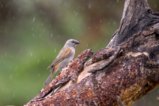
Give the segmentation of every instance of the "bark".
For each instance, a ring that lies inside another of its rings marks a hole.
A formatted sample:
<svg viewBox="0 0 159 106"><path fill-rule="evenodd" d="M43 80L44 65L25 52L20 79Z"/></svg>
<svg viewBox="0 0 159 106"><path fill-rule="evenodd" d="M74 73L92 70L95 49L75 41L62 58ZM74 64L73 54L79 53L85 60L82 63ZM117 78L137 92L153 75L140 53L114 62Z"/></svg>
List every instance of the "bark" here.
<svg viewBox="0 0 159 106"><path fill-rule="evenodd" d="M137 100L141 97L145 95L151 90L155 88L159 83L159 34L159 14L152 11L147 2L147 0L125 0L125 3L122 17L119 28L118 28L109 44L104 48L100 50L92 55L91 50L86 50L83 52L72 62L48 85L44 87L38 95L26 104L26 106L63 106L74 106L78 105L87 106L124 106L122 105L130 106L133 102Z"/></svg>

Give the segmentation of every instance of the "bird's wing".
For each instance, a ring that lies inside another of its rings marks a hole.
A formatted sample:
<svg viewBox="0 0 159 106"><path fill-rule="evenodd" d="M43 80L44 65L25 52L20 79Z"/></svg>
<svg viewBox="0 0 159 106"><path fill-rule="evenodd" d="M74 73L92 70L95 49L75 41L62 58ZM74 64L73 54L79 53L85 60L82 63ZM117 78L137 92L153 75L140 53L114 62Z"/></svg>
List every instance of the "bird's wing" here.
<svg viewBox="0 0 159 106"><path fill-rule="evenodd" d="M70 48L63 48L60 52L59 54L49 67L50 68L52 68L56 65L62 61L66 58L68 58L71 54L72 53Z"/></svg>

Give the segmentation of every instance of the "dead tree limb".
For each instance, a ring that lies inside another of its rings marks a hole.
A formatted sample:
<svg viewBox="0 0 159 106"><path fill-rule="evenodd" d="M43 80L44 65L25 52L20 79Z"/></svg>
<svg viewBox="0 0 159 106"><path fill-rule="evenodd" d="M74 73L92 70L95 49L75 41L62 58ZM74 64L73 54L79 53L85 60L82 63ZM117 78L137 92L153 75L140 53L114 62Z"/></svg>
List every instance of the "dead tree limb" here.
<svg viewBox="0 0 159 106"><path fill-rule="evenodd" d="M130 106L135 101L146 94L151 90L156 87L159 83L159 14L152 11L147 2L147 0L125 0L125 3L122 17L120 25L109 44L104 48L93 54L93 57L91 51L87 50L80 54L74 61L69 64L67 68L63 69L63 72L53 80L50 84L43 88L39 94L36 97L26 104L26 106L76 106L80 105L85 106L116 106L125 105Z"/></svg>

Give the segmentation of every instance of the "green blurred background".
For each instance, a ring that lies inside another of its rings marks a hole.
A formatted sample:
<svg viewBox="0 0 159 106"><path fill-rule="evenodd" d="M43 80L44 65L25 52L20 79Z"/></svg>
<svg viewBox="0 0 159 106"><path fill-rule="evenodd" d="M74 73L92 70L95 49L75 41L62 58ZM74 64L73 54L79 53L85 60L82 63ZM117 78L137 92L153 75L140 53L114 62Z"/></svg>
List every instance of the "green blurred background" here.
<svg viewBox="0 0 159 106"><path fill-rule="evenodd" d="M78 39L81 43L77 48L76 54L78 54L83 50L87 48L91 48L95 51L106 46L110 39L112 34L118 27L122 13L123 6L124 0L0 0L0 106L14 105L15 106L21 106L32 98L39 92L43 85L43 84L49 73L47 67L55 57L67 39L72 38ZM159 106L159 101L156 99L159 94L159 90L156 89L143 98L137 102L135 106ZM149 0L151 5L155 10L159 10L159 0Z"/></svg>

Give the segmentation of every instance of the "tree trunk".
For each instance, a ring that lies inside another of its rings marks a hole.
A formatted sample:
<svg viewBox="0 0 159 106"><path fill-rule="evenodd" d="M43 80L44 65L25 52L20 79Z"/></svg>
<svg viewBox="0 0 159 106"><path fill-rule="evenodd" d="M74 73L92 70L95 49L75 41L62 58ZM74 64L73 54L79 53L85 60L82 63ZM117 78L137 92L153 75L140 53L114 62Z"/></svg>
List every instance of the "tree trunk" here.
<svg viewBox="0 0 159 106"><path fill-rule="evenodd" d="M159 20L159 14L152 11L149 6L146 0L125 0L125 3L122 17L120 25L109 44L104 48L93 54L90 49L83 52L72 62L48 85L44 87L38 95L26 104L26 106L63 106L76 106L80 105L85 106L130 106L135 101L141 97L145 95L151 90L155 88L159 83Z"/></svg>

